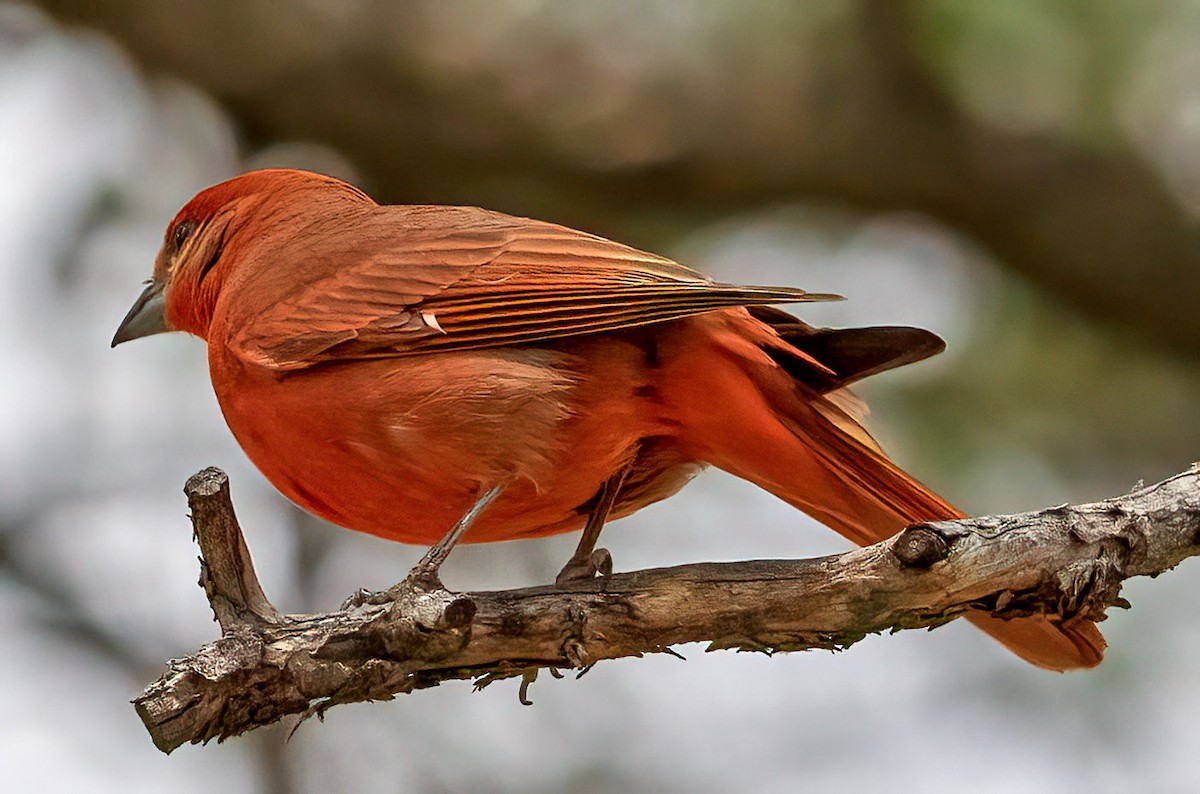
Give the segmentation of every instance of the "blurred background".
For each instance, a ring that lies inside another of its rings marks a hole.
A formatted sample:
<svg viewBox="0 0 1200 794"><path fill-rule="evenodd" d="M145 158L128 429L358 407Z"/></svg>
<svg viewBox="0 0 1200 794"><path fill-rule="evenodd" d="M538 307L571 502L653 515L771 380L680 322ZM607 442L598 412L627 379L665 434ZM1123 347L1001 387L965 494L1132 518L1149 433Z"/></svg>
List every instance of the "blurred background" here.
<svg viewBox="0 0 1200 794"><path fill-rule="evenodd" d="M380 704L337 708L287 739L286 727L164 757L151 744L128 701L175 656L217 636L198 578L181 484L204 465L224 467L268 595L287 612L331 609L358 587L383 588L400 578L422 551L323 526L290 506L246 462L225 427L208 384L203 345L193 338L159 337L110 352L109 338L147 277L166 222L196 190L253 166L300 166L348 177L386 203L465 203L565 223L671 256L724 280L795 285L848 295L847 303L803 307L816 325L906 323L932 328L949 340L945 356L863 384L877 434L900 462L970 513L1010 512L1113 495L1179 471L1200 455L1200 1L1172 0L697 2L262 0L49 0L33 5L0 1L0 348L7 363L0 387L0 681L0 765L9 791L321 792L871 790L1071 792L1196 790L1200 780L1195 744L1200 577L1193 567L1126 588L1134 606L1105 622L1111 650L1100 670L1061 676L1029 668L965 625L866 640L844 654L750 655L680 648L687 657L604 662L582 680L539 680L525 709L511 681L477 694L462 683ZM822 554L845 548L838 537L751 486L710 471L678 496L606 530L619 569L697 561ZM443 572L451 587L479 589L549 582L576 542L572 537L459 549Z"/></svg>

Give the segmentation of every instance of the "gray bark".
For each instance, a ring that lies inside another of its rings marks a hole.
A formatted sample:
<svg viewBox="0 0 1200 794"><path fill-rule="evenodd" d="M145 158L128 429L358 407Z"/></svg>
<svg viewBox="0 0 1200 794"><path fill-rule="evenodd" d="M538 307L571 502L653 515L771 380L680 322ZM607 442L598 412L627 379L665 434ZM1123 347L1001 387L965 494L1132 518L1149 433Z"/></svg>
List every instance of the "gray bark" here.
<svg viewBox="0 0 1200 794"><path fill-rule="evenodd" d="M454 679L473 679L479 688L501 678L523 676L522 691L540 670L582 669L606 659L670 652L679 643L707 642L710 649L781 651L846 648L868 634L939 625L973 608L1007 619L1041 612L1056 620L1102 620L1108 606L1129 606L1118 594L1126 577L1159 574L1200 551L1200 465L1162 482L1103 502L1010 515L916 525L883 542L840 555L804 560L771 560L698 564L617 574L610 579L497 592L406 591L392 603L374 604L355 597L339 611L310 615L279 615L261 590L234 514L225 473L210 468L190 478L185 488L203 558L202 584L222 628L221 638L178 660L133 701L156 745L166 753L186 743L222 739L296 715L311 716L339 703L387 699Z"/></svg>

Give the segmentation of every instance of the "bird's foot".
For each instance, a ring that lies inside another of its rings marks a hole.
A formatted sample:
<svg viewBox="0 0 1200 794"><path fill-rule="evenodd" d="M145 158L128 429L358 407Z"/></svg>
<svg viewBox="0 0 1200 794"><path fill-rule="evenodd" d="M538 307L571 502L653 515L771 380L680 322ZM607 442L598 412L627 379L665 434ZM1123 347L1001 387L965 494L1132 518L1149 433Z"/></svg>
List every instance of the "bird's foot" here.
<svg viewBox="0 0 1200 794"><path fill-rule="evenodd" d="M599 576L604 583L611 577L613 572L613 559L607 549L600 548L583 557L573 557L563 568L557 576L555 581L556 585L560 585L575 581L589 580Z"/></svg>
<svg viewBox="0 0 1200 794"><path fill-rule="evenodd" d="M386 590L374 591L364 588L360 588L342 603L341 608L344 611L367 605L382 605L395 602L397 594L397 585Z"/></svg>
<svg viewBox="0 0 1200 794"><path fill-rule="evenodd" d="M361 588L344 601L341 608L347 610L367 605L377 606L391 604L401 600L405 594L422 593L430 593L446 590L438 574L439 566L431 564L427 554L409 573L404 579L386 590L376 591Z"/></svg>
<svg viewBox="0 0 1200 794"><path fill-rule="evenodd" d="M416 565L402 581L391 589L392 591L407 590L415 590L430 592L446 589L440 578L439 573L440 564L434 565L427 565L424 559Z"/></svg>
<svg viewBox="0 0 1200 794"><path fill-rule="evenodd" d="M447 592L439 577L440 568L458 541L491 501L501 492L502 487L498 485L483 493L471 508L446 535L428 550L402 581L385 591L373 593L361 589L343 604L343 609L366 604L380 605L400 602L406 596Z"/></svg>
<svg viewBox="0 0 1200 794"><path fill-rule="evenodd" d="M403 580L388 591L395 593L417 590L427 592L431 592L446 589L440 579L439 572L441 566L449 554L461 532L456 530L430 548L414 566Z"/></svg>

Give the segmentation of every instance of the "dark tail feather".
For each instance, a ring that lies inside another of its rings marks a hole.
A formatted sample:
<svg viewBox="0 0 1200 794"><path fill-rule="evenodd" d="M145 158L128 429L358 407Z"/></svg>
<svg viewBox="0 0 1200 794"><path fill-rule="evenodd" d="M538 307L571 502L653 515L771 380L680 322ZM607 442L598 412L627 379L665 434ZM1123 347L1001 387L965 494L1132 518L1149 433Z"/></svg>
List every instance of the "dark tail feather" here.
<svg viewBox="0 0 1200 794"><path fill-rule="evenodd" d="M849 385L868 376L928 358L945 350L945 342L934 333L920 328L901 326L887 326L840 329L816 328L781 310L767 306L747 307L752 316L771 326L783 341L803 354L798 357L785 346L772 345L762 349L792 377L819 393L826 393ZM833 371L832 375L816 368L811 363L814 359Z"/></svg>

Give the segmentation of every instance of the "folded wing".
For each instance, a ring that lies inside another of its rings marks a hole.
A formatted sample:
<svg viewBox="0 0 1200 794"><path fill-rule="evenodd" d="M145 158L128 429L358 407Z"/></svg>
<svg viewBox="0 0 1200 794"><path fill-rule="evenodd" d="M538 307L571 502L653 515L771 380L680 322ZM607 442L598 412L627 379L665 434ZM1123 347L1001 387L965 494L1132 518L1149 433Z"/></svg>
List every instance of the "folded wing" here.
<svg viewBox="0 0 1200 794"><path fill-rule="evenodd" d="M793 288L722 285L670 260L561 226L471 208L419 207L377 207L368 223L358 225L354 245L298 252L297 272L318 275L295 280L296 285L235 330L230 343L242 358L279 370L296 370L326 361L389 357L536 342L653 324L725 307L837 299Z"/></svg>

